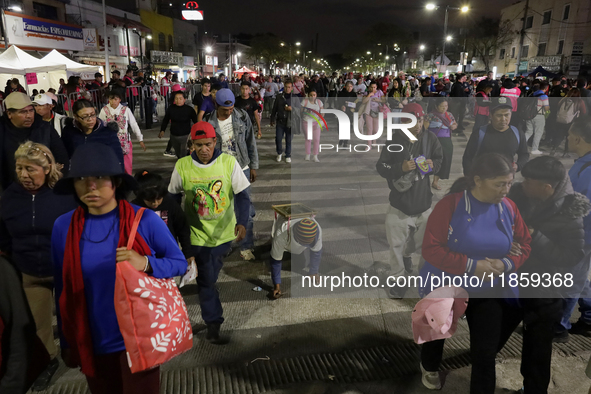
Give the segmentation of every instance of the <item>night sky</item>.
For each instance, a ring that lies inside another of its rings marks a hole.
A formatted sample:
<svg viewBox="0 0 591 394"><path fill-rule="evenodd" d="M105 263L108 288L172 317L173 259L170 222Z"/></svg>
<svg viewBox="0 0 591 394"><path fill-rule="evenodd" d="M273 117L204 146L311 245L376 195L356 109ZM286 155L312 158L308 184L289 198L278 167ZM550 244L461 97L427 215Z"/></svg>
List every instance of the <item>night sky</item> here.
<svg viewBox="0 0 591 394"><path fill-rule="evenodd" d="M293 43L299 41L308 48L318 32L319 34L318 52L323 55L342 52L349 42L361 34L372 24L383 22L397 24L410 32L420 32L421 37L443 36L444 10L428 11L424 6L431 1L393 0L354 1L350 0L257 0L249 2L233 0L228 0L221 2L199 2L199 9L204 11L204 30L218 34L259 33L271 32ZM471 0L468 4L471 9L468 14L462 14L458 11L449 10L449 25L451 29L470 25L483 16L499 19L501 9L516 2L515 0ZM446 2L432 1L438 5L462 6L467 4L456 0Z"/></svg>

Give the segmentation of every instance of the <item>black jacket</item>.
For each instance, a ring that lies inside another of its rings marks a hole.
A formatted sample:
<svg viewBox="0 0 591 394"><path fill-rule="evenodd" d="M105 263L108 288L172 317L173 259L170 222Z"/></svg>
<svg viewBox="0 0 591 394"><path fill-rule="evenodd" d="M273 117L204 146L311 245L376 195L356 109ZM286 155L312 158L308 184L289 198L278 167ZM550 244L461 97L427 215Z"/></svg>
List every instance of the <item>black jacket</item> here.
<svg viewBox="0 0 591 394"><path fill-rule="evenodd" d="M193 108L186 104L182 106L177 106L176 104L172 104L167 109L160 128L161 132L165 131L169 123L171 124L170 129L171 135L178 136L184 136L190 134L192 124L197 123L197 114Z"/></svg>
<svg viewBox="0 0 591 394"><path fill-rule="evenodd" d="M450 97L454 97L459 98L467 97L467 94L464 89L465 89L463 83L459 82L455 82L452 86L451 88Z"/></svg>
<svg viewBox="0 0 591 394"><path fill-rule="evenodd" d="M462 162L464 174L468 173L476 156L486 153L497 153L506 157L509 161L517 163L517 171L520 171L527 162L529 158L529 154L525 135L523 131L519 130L520 137L518 142L512 129L510 128L503 132L496 131L490 123L486 129L485 135L480 146L478 146L479 136L478 131L472 133L466 146L463 157ZM517 154L517 160L514 159Z"/></svg>
<svg viewBox="0 0 591 394"><path fill-rule="evenodd" d="M42 144L48 147L52 153L57 163L65 165L62 172L67 173L69 166L69 156L58 133L49 122L43 121L42 117L36 114L34 122L30 128L25 128L19 129L15 127L6 114L0 118L0 184L5 191L15 179L15 159L14 155L19 146L26 141L30 141Z"/></svg>
<svg viewBox="0 0 591 394"><path fill-rule="evenodd" d="M546 201L535 201L530 199L524 194L522 184L515 184L511 189L508 197L515 202L527 226L533 228L530 257L518 271L522 272L542 274L568 273L584 256L584 244L585 246L583 219L589 212L591 205L587 197L573 190L570 180L567 175L564 180L556 187L554 195ZM530 286L521 288L521 297L534 298L544 297L553 298L561 298L560 294L555 287L537 287Z"/></svg>
<svg viewBox="0 0 591 394"><path fill-rule="evenodd" d="M400 130L396 130L392 137L392 141L387 144L397 144L402 145L403 150L397 153L388 151L387 147L384 147L376 166L378 173L387 180L389 187L391 191L389 197L390 205L408 215L418 215L426 211L431 207L433 195L431 189L430 174L436 173L439 169L442 163L443 155L441 146L435 134L427 130L423 131L418 137L418 141L411 143L407 136ZM405 174L402 170L402 165L403 161L411 160L411 153L413 158L423 155L428 159L432 159L434 168L432 172L422 177L417 171L418 178L411 187L410 189L402 193L395 189L392 182L399 179Z"/></svg>
<svg viewBox="0 0 591 394"><path fill-rule="evenodd" d="M322 80L320 79L316 82L312 81L311 79L308 85L310 90L314 89L317 93L317 98L322 98L326 97L326 91L325 86Z"/></svg>
<svg viewBox="0 0 591 394"><path fill-rule="evenodd" d="M174 238L180 242L185 259L193 256L190 237L191 233L190 227L185 214L179 204L174 199L172 196L167 194L164 198L160 206L156 209L151 209L158 214L157 215L163 219ZM152 208L147 207L143 200L137 198L131 202L141 207Z"/></svg>
<svg viewBox="0 0 591 394"><path fill-rule="evenodd" d="M352 122L353 114L357 108L350 107L346 105L346 102L355 102L357 99L357 95L354 91L348 92L345 87L339 92L337 94L338 101L337 102L337 106L345 106L345 112Z"/></svg>
<svg viewBox="0 0 591 394"><path fill-rule="evenodd" d="M9 255L18 269L25 274L36 277L52 277L54 272L51 260L51 236L54 223L59 216L79 207L72 195L55 195L50 187L44 186L34 195L23 188L19 183L15 182L7 188L2 196L2 203L0 207L0 250Z"/></svg>
<svg viewBox="0 0 591 394"><path fill-rule="evenodd" d="M24 394L32 384L34 380L46 367L49 363L50 358L44 346L36 334L36 327L25 295L22 286L22 279L15 269L7 260L0 256L0 394Z"/></svg>
<svg viewBox="0 0 591 394"><path fill-rule="evenodd" d="M276 120L278 124L283 126L291 128L291 115L290 111L285 111L285 106L287 105L291 106L292 100L294 96L292 93L289 97L285 97L286 93L281 93L276 96L273 107L270 117L270 122L274 124ZM297 98L293 100L294 102Z"/></svg>
<svg viewBox="0 0 591 394"><path fill-rule="evenodd" d="M124 167L123 153L121 148L121 144L117 135L119 129L116 123L112 122L108 124L98 119L94 129L90 134L83 133L75 124L73 119L68 118L62 132L62 139L68 154L71 157L78 146L88 143L100 143L111 147L114 151L123 169Z"/></svg>

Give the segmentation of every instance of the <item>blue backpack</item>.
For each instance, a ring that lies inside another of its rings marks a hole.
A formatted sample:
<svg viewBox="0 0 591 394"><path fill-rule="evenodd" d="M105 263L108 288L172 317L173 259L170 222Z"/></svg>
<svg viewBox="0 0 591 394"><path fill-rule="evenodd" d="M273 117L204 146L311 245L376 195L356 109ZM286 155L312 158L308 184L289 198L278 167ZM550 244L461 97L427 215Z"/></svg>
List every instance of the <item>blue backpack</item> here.
<svg viewBox="0 0 591 394"><path fill-rule="evenodd" d="M486 126L482 126L479 130L479 135L477 149L475 154L474 157L476 157L479 153L488 125L484 125ZM520 141L520 135L519 131L516 127L511 125L510 127L514 134L517 140L519 147Z"/></svg>

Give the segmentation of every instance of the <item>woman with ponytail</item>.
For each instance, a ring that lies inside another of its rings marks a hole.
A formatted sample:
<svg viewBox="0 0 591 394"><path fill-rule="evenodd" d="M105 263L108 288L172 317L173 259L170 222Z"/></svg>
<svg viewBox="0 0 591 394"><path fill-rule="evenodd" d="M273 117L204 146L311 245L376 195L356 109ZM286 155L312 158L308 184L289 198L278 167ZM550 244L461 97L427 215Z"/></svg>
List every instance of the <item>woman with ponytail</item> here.
<svg viewBox="0 0 591 394"><path fill-rule="evenodd" d="M470 298L466 312L470 333L470 353L472 364L470 393L494 394L495 388L495 358L497 351L501 349L521 319L520 309L512 305L508 299L516 297L507 284L503 287L498 276L515 272L529 256L531 236L515 204L506 197L514 178L514 168L507 159L497 153L487 153L477 157L467 176L459 179L453 184L449 194L436 204L428 220L422 246L422 252L425 263L421 270L421 276L432 284L434 277L461 277L469 279L462 283ZM433 389L441 388L441 382L438 371L442 357L444 339L423 343L421 358L424 386ZM422 295L433 289L429 285Z"/></svg>

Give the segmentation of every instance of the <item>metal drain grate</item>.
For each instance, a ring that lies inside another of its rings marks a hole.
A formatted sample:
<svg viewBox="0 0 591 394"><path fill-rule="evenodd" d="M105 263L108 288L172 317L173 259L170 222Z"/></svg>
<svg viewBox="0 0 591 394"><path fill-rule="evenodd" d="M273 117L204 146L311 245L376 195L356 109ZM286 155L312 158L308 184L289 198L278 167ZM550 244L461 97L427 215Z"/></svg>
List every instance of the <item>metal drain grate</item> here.
<svg viewBox="0 0 591 394"><path fill-rule="evenodd" d="M218 366L209 366L163 371L161 375L161 394L257 394L295 383L317 381L332 381L336 383L350 383L399 378L411 375L419 372L419 346L410 342L393 345L362 349L347 350L339 353L328 353L273 360L259 360L253 363L234 364ZM443 368L449 370L461 368L469 365L469 335L461 335L446 341ZM555 344L553 348L568 356L591 350L591 337L571 336L570 342L563 344ZM522 339L520 335L514 333L500 353L500 358L520 358L521 353ZM56 384L46 394L83 394L87 392L85 382Z"/></svg>

